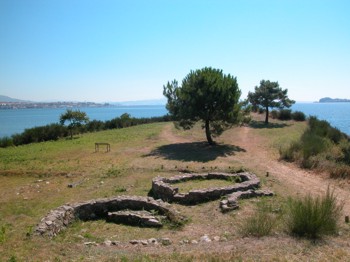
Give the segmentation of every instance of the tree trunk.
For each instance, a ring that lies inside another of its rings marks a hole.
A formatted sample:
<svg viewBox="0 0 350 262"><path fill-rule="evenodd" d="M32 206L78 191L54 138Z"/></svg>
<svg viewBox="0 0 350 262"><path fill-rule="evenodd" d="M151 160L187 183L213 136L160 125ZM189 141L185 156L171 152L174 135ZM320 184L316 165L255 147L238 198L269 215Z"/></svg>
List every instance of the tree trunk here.
<svg viewBox="0 0 350 262"><path fill-rule="evenodd" d="M210 130L209 121L210 120L206 120L205 123L205 127L207 142L208 140L209 145L214 145L214 141L212 139Z"/></svg>
<svg viewBox="0 0 350 262"><path fill-rule="evenodd" d="M268 124L269 111L268 107L264 108L266 109L265 112L266 110L265 123L266 124Z"/></svg>

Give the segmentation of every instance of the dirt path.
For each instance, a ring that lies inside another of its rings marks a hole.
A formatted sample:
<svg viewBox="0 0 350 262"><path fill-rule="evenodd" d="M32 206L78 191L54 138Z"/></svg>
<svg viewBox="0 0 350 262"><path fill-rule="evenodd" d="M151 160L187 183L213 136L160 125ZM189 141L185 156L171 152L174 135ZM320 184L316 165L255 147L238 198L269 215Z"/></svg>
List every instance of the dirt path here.
<svg viewBox="0 0 350 262"><path fill-rule="evenodd" d="M264 169L268 172L290 191L302 194L310 194L315 195L325 193L328 187L334 188L339 200L344 203L343 213L349 215L350 213L350 193L349 188L342 188L338 186L337 181L327 178L326 175L304 170L298 167L293 163L288 163L284 161L279 161L276 153L272 152L266 140L262 137L256 135L250 127L242 127L241 130L235 138L236 145L237 145L247 150L246 154L237 155L243 163L247 163L255 165L259 170ZM252 162L252 156L254 156L254 160Z"/></svg>
<svg viewBox="0 0 350 262"><path fill-rule="evenodd" d="M233 160L241 162L243 166L247 167L252 170L265 170L270 173L270 178L277 180L279 184L289 192L296 194L308 194L317 195L326 192L328 187L330 186L335 189L335 193L340 201L344 203L343 213L350 216L350 195L349 184L343 188L339 187L336 181L328 178L324 175L308 171L298 168L295 164L282 161L279 161L275 150L270 147L268 142L265 138L255 134L254 130L249 127L240 127L239 132L235 132L234 135L226 134L224 138L225 143L229 143L242 148L247 152L241 152L229 157L225 158L225 161L231 161ZM175 135L172 130L172 125L169 124L165 126L161 134L161 138L172 143L181 143L190 142L189 140Z"/></svg>
<svg viewBox="0 0 350 262"><path fill-rule="evenodd" d="M173 130L173 124L167 124L164 128L160 135L160 138L163 140L169 141L168 142L173 144L177 143L181 143L192 142L189 140L175 135L172 130Z"/></svg>

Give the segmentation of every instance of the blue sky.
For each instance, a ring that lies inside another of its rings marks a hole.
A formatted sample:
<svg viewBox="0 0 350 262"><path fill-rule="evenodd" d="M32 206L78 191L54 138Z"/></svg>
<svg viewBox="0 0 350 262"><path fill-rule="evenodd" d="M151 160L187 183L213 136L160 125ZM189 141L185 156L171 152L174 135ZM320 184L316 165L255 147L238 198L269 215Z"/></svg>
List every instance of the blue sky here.
<svg viewBox="0 0 350 262"><path fill-rule="evenodd" d="M163 84L174 79L181 81L190 71L208 66L221 69L226 73L237 77L243 98L263 79L279 82L281 88L288 88L290 98L299 101L314 101L326 96L350 99L350 1L328 0L254 0L124 0L73 0L0 0L0 94L16 98L38 101L58 100L103 102L154 99L162 98Z"/></svg>

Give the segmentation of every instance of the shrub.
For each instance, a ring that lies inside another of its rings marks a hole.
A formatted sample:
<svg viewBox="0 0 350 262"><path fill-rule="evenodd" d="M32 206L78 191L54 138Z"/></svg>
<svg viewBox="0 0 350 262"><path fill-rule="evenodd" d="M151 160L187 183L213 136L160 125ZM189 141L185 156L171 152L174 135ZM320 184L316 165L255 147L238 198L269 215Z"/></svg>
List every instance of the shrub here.
<svg viewBox="0 0 350 262"><path fill-rule="evenodd" d="M327 121L319 120L315 117L311 116L308 122L308 128L302 135L299 141L293 142L286 148L279 148L280 158L289 161L296 161L301 166L305 168L316 168L320 170L329 172L330 176L333 178L346 178L350 177L350 142L348 136L330 125Z"/></svg>
<svg viewBox="0 0 350 262"><path fill-rule="evenodd" d="M338 129L334 127L333 127L326 121L317 119L317 117L311 116L309 119L309 126L311 131L316 134L322 137L326 137L328 138L335 143L339 143L342 139L346 139L348 137Z"/></svg>
<svg viewBox="0 0 350 262"><path fill-rule="evenodd" d="M289 199L286 222L289 232L301 237L316 238L320 237L323 235L336 233L338 228L338 220L341 214L342 206L337 204L336 197L332 190L332 193L328 187L326 194L324 196L313 198L309 195L303 198L297 199Z"/></svg>
<svg viewBox="0 0 350 262"><path fill-rule="evenodd" d="M291 143L289 147L285 148L280 148L279 151L281 159L283 159L287 161L293 161L298 160L298 156L297 158L296 156L301 149L302 147L302 145L300 141L295 141Z"/></svg>
<svg viewBox="0 0 350 262"><path fill-rule="evenodd" d="M314 156L323 152L324 152L328 145L327 140L311 132L306 131L302 136L301 138L302 146L302 155L304 159L308 159L309 157Z"/></svg>
<svg viewBox="0 0 350 262"><path fill-rule="evenodd" d="M13 146L13 141L10 137L4 136L6 137L0 138L0 147L6 148L5 147Z"/></svg>
<svg viewBox="0 0 350 262"><path fill-rule="evenodd" d="M350 165L350 142L347 140L342 140L340 143L340 147L342 151L343 155L343 162L349 165Z"/></svg>
<svg viewBox="0 0 350 262"><path fill-rule="evenodd" d="M278 119L281 120L290 120L292 119L292 115L291 112L293 112L289 109L281 109L278 113Z"/></svg>
<svg viewBox="0 0 350 262"><path fill-rule="evenodd" d="M341 141L340 140L344 137L344 134L338 129L334 127L330 127L329 129L328 127L327 133L327 137L332 141L337 144Z"/></svg>
<svg viewBox="0 0 350 262"><path fill-rule="evenodd" d="M24 132L20 134L16 134L12 136L13 144L17 146L18 145L27 144L37 142L41 142L45 141L56 140L60 138L60 137L64 137L68 135L68 131L66 127L56 123L57 124L51 124L44 126L35 127L26 129L25 130Z"/></svg>
<svg viewBox="0 0 350 262"><path fill-rule="evenodd" d="M105 122L98 120L93 120L89 122L88 122L85 127L85 130L89 132L93 132L100 131L105 129Z"/></svg>
<svg viewBox="0 0 350 262"><path fill-rule="evenodd" d="M52 140L56 140L62 137L67 137L69 134L69 129L65 126L56 123L44 126L40 126L32 128L26 129L20 134L15 134L10 137L12 138L0 138L0 147L6 147L14 145L16 146L26 144L47 141ZM107 129L123 128L131 126L149 123L160 122L165 122L173 120L171 116L165 115L160 117L142 118L132 118L129 114L125 113L119 117L104 122L98 120L94 120L90 122L85 125L80 125L78 131L82 133L99 131Z"/></svg>
<svg viewBox="0 0 350 262"><path fill-rule="evenodd" d="M272 118L273 119L277 119L279 114L277 110L272 110L270 113L270 114Z"/></svg>
<svg viewBox="0 0 350 262"><path fill-rule="evenodd" d="M291 116L293 120L298 121L305 121L306 119L306 117L304 113L300 111L297 111L293 112Z"/></svg>

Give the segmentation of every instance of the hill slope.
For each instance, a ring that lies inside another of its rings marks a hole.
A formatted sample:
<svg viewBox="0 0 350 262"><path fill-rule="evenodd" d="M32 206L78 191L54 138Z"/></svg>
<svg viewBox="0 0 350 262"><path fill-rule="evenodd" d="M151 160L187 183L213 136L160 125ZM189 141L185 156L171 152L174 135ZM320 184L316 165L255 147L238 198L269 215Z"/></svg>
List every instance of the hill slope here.
<svg viewBox="0 0 350 262"><path fill-rule="evenodd" d="M12 102L28 102L28 101L17 99L2 95L0 95L0 102L9 102L7 103Z"/></svg>

